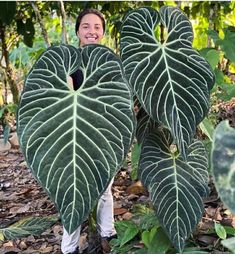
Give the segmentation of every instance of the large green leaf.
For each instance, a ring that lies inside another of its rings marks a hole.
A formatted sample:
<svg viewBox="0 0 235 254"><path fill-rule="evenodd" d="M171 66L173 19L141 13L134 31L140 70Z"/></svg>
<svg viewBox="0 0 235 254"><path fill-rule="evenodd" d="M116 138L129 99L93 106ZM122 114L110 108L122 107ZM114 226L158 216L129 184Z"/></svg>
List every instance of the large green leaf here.
<svg viewBox="0 0 235 254"><path fill-rule="evenodd" d="M143 183L148 189L159 220L173 244L179 251L183 250L185 242L201 218L203 211L203 206L202 197L208 195L207 178L207 158L205 149L200 141L194 141L189 147L188 160L186 163L181 156L176 156L171 152L170 147L172 140L171 136L168 130L157 130L159 131L152 132L145 140L142 146L143 148L140 159L139 177Z"/></svg>
<svg viewBox="0 0 235 254"><path fill-rule="evenodd" d="M6 228L0 228L0 234L3 234L4 238L7 239L15 239L25 237L31 235L39 235L41 234L58 220L58 216L47 216L45 217L33 217L25 218L13 224Z"/></svg>
<svg viewBox="0 0 235 254"><path fill-rule="evenodd" d="M195 133L196 125L200 123L208 111L209 107L209 89L211 89L214 83L214 77L209 64L204 59L197 51L192 48L192 44L193 34L191 25L185 14L175 7L163 6L159 12L151 8L142 8L132 11L125 17L121 32L121 55L126 75L140 102L147 112L155 121L160 122L169 128L181 152L184 159L187 157L187 148L190 144ZM164 42L160 43L153 33L160 20L165 27L167 35Z"/></svg>
<svg viewBox="0 0 235 254"><path fill-rule="evenodd" d="M215 182L216 187L219 195L225 204L235 213L235 141L235 130L229 126L229 121L222 121L216 128L214 134L214 139L212 151L212 170Z"/></svg>
<svg viewBox="0 0 235 254"><path fill-rule="evenodd" d="M62 45L52 47L42 54L26 78L24 90L22 94L18 115L18 134L23 152L27 162L36 177L56 204L62 217L62 222L68 232L72 233L86 218L122 164L131 144L134 130L134 116L132 108L131 93L123 75L121 63L118 57L110 50L104 46L94 45L86 46L79 50L71 46ZM67 85L67 77L79 68L83 71L84 82L76 92Z"/></svg>

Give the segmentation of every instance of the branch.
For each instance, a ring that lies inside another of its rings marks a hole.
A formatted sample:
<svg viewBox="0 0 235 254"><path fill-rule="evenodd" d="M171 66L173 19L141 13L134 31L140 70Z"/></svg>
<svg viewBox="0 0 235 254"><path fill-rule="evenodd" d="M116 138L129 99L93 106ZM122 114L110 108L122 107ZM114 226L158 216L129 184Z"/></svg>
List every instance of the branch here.
<svg viewBox="0 0 235 254"><path fill-rule="evenodd" d="M62 28L62 43L63 43L67 44L68 42L67 38L66 25L66 15L64 5L63 0L58 1L60 2L61 12Z"/></svg>
<svg viewBox="0 0 235 254"><path fill-rule="evenodd" d="M42 18L41 16L38 8L36 2L30 1L32 2L30 2L32 6L36 16L37 20L38 21L42 31L42 34L44 38L45 42L48 48L49 47L51 46L51 44L49 40L47 32L43 23Z"/></svg>

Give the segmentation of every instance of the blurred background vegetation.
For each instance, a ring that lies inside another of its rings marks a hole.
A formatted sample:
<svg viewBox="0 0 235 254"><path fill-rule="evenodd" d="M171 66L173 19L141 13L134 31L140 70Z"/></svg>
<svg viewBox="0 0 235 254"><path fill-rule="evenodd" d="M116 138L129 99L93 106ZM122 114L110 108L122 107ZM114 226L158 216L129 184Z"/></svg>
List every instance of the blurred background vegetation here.
<svg viewBox="0 0 235 254"><path fill-rule="evenodd" d="M178 6L188 17L192 24L194 32L194 40L193 45L208 61L211 65L215 73L216 79L216 83L211 93L211 109L209 117L204 122L202 126L209 136L212 128L220 121L224 119L229 119L231 125L235 127L235 102L233 98L235 97L235 1L222 2L212 1L78 1L48 1L43 2L39 1L34 2L30 1L8 1L4 2L0 2L0 49L1 53L0 68L0 124L4 128L10 126L16 112L25 77L34 63L41 53L45 51L48 46L63 43L68 43L78 47L78 40L75 34L74 28L76 18L79 12L86 8L97 8L104 14L107 22L105 37L103 43L119 54L119 47L120 29L123 17L130 10L144 6L150 6L158 10L163 5Z"/></svg>

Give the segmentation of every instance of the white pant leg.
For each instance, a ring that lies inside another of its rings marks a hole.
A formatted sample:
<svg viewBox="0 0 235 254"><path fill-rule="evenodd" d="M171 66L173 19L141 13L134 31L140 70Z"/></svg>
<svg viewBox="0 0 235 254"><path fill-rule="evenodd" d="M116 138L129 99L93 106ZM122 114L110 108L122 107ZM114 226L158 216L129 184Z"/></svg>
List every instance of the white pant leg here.
<svg viewBox="0 0 235 254"><path fill-rule="evenodd" d="M79 244L79 240L80 236L81 226L79 226L73 233L69 235L65 228L63 226L63 233L61 245L61 249L64 254L66 254L75 251Z"/></svg>
<svg viewBox="0 0 235 254"><path fill-rule="evenodd" d="M113 178L112 180L108 187L101 197L98 202L97 209L97 227L98 231L102 238L103 237L108 237L113 235L117 233L114 227L113 201L112 191L111 186L112 188ZM80 236L81 226L79 226L77 230L76 230L71 234L69 235L65 228L63 226L63 233L61 245L61 249L64 254L75 251L79 244L79 240Z"/></svg>
<svg viewBox="0 0 235 254"><path fill-rule="evenodd" d="M97 209L97 229L101 237L108 237L113 235L116 234L116 231L114 227L114 219L113 204L113 200L112 189L111 189L113 182L114 179L112 179L112 180L108 187L101 197L98 202Z"/></svg>

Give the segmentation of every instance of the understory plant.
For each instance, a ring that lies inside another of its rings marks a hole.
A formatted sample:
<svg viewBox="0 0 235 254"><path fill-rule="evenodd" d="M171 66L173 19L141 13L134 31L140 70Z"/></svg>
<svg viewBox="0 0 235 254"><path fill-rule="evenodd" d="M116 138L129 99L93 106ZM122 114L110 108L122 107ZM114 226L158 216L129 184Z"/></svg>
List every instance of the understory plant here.
<svg viewBox="0 0 235 254"><path fill-rule="evenodd" d="M138 173L139 178L149 191L151 200L155 209L158 220L175 248L179 251L183 251L186 240L195 228L202 216L204 209L202 198L208 195L207 154L201 141L195 138L196 127L205 117L209 109L209 92L214 83L214 76L209 64L197 51L192 48L193 34L191 25L185 14L175 7L164 6L158 11L151 8L142 8L130 12L124 19L121 32L121 57L127 78L141 106L137 118L138 122L136 137L141 146L141 150Z"/></svg>

